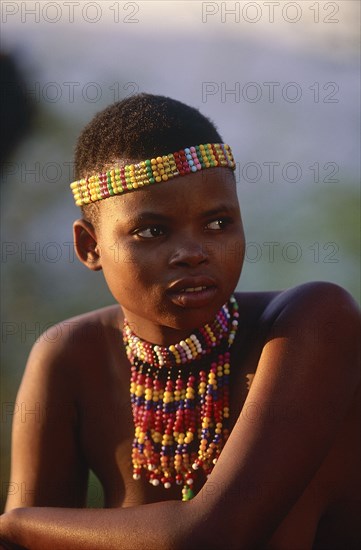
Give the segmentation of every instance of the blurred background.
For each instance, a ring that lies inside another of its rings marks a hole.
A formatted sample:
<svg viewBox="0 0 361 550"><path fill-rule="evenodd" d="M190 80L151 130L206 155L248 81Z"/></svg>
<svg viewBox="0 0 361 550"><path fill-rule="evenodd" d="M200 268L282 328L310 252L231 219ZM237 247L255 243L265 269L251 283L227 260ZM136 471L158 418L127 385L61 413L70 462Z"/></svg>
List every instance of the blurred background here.
<svg viewBox="0 0 361 550"><path fill-rule="evenodd" d="M2 87L1 188L2 259L1 468L1 506L8 489L12 411L28 354L35 340L53 324L61 320L114 302L100 273L90 272L76 260L72 246L72 222L79 215L70 192L74 143L81 129L97 112L113 102L140 91L168 95L196 107L216 123L224 140L232 146L237 162L236 179L247 239L246 259L238 289L245 291L287 288L311 280L327 280L343 286L360 301L359 235L360 177L360 63L359 48L360 4L352 0L326 1L228 2L166 1L102 2L2 2L1 76ZM101 492L93 475L90 480L89 506L101 506Z"/></svg>

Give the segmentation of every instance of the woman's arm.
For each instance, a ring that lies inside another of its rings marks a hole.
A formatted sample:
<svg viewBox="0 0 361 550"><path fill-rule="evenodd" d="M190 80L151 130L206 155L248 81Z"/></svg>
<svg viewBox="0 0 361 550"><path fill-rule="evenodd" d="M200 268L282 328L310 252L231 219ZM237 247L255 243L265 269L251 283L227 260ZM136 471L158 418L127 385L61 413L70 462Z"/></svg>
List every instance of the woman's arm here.
<svg viewBox="0 0 361 550"><path fill-rule="evenodd" d="M5 539L20 544L28 550L149 550L161 548L165 550L185 549L187 546L179 546L179 542L182 538L182 529L186 533L191 532L193 520L189 504L177 500L122 509L75 509L53 508L21 508L13 510L0 518L0 535Z"/></svg>
<svg viewBox="0 0 361 550"><path fill-rule="evenodd" d="M35 344L30 354L14 406L12 429L11 477L9 487L6 510L19 507L40 506L85 507L88 473L88 468L82 456L78 439L79 422L76 404L76 370L73 363L73 355L71 346L72 336L59 339L59 334L68 334L73 328L69 325L58 325L48 330Z"/></svg>
<svg viewBox="0 0 361 550"><path fill-rule="evenodd" d="M199 494L190 502L165 502L126 509L101 510L31 509L16 510L3 520L3 536L32 550L64 550L99 550L152 548L190 549L204 547L211 548L259 548L266 542L301 495L322 463L349 408L359 380L357 361L358 309L347 293L335 285L315 283L301 286L276 299L284 302L262 354L250 391L239 418L211 475Z"/></svg>

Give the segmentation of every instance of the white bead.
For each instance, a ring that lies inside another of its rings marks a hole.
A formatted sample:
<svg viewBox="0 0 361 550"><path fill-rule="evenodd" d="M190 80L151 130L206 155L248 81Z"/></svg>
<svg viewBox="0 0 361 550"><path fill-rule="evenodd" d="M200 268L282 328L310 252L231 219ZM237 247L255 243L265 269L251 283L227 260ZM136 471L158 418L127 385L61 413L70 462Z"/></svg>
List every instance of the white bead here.
<svg viewBox="0 0 361 550"><path fill-rule="evenodd" d="M167 489L169 489L171 487L171 483L169 482L165 482L164 484L164 488Z"/></svg>
<svg viewBox="0 0 361 550"><path fill-rule="evenodd" d="M187 484L188 485L192 485L193 484L193 480L194 479L190 478L189 479L188 478L186 482Z"/></svg>

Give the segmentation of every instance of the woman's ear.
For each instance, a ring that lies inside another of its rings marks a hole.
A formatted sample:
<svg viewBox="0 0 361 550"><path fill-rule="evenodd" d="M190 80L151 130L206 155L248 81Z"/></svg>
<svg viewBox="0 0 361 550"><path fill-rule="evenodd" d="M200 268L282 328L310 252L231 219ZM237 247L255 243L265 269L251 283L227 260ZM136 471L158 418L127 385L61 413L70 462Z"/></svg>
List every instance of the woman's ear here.
<svg viewBox="0 0 361 550"><path fill-rule="evenodd" d="M73 233L75 250L78 258L85 266L94 271L97 271L102 269L100 258L99 248L97 241L96 233L94 227L88 222L82 219L74 221L73 228Z"/></svg>

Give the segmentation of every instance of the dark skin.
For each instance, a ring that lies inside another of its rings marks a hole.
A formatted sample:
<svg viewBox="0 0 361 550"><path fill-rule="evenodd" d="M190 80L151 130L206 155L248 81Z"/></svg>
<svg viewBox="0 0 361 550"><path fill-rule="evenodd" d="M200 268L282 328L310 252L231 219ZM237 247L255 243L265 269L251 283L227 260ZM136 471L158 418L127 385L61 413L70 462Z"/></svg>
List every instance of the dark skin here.
<svg viewBox="0 0 361 550"><path fill-rule="evenodd" d="M358 419L359 374L357 364L358 307L343 289L328 283L311 283L281 292L237 293L240 321L231 359L231 434L209 479L199 479L194 500L180 502L180 488L166 490L132 478L130 454L133 431L129 394L129 366L120 337L124 313L140 337L166 346L187 336L194 328L210 321L235 288L242 266L245 244L233 177L229 169L214 169L185 177L173 186L166 184L103 201L97 228L80 219L73 225L78 257L90 269L102 271L118 304L70 320L54 328L54 338L40 339L31 353L17 401L30 409L38 402L41 417L14 415L11 489L0 529L4 539L31 550L73 550L229 548L233 549L266 548L271 549L358 548L359 540L357 509L359 472ZM88 469L92 468L103 484L106 509L84 510ZM183 291L184 287L207 287L192 299Z"/></svg>

